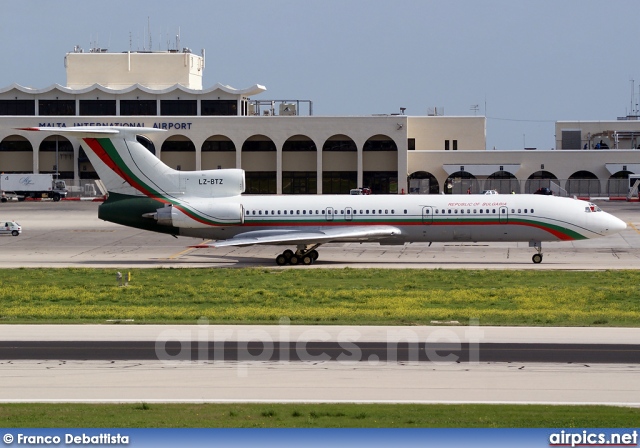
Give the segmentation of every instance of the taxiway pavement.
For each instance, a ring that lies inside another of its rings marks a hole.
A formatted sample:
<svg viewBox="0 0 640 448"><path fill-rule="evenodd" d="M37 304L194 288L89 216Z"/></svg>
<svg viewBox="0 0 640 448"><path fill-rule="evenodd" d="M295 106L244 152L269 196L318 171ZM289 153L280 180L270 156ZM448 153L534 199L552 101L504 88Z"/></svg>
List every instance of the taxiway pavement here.
<svg viewBox="0 0 640 448"><path fill-rule="evenodd" d="M15 220L23 226L24 232L20 237L0 236L0 268L29 267L101 267L105 268L202 267L275 267L274 257L282 251L282 246L263 246L190 249L190 245L198 244L202 240L183 237L179 238L125 227L99 220L96 215L99 204L90 202L41 202L37 203L0 203L0 220ZM531 263L531 257L536 252L525 243L435 243L430 246L424 243L416 243L403 246L381 246L375 243L353 244L327 244L320 247L320 258L310 267L299 266L294 269L358 267L398 268L558 269L640 269L640 204L636 203L602 201L598 204L605 210L628 222L628 228L619 234L599 239L570 242L543 243L544 261L538 265Z"/></svg>

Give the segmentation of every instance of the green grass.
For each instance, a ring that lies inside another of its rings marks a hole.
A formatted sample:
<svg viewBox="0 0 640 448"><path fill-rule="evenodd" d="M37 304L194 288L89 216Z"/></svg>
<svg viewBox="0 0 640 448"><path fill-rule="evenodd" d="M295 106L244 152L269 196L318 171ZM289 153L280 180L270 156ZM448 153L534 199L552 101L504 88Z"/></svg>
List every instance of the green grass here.
<svg viewBox="0 0 640 448"><path fill-rule="evenodd" d="M131 270L132 280L128 287L117 287L116 269L28 269L0 270L0 323L102 323L108 320L132 319L137 323L194 323L205 317L210 323L277 324L282 317L290 318L292 324L423 325L435 320L465 323L478 318L480 325L637 326L640 321L640 271L565 272L560 271L416 270L348 269L152 269Z"/></svg>
<svg viewBox="0 0 640 448"><path fill-rule="evenodd" d="M14 428L39 427L96 427L149 428L272 427L555 427L572 428L595 427L636 427L640 417L640 409L600 406L493 405L322 404L139 404L0 404L0 427Z"/></svg>

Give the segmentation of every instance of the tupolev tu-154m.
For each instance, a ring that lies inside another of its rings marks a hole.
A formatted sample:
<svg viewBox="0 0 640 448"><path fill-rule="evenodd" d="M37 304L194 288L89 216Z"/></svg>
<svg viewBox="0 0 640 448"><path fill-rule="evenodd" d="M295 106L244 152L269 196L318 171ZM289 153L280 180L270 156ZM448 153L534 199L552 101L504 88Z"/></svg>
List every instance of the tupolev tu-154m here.
<svg viewBox="0 0 640 448"><path fill-rule="evenodd" d="M117 127L80 127L58 128L20 128L20 130L51 132L81 139L91 162L108 191L108 199L99 207L98 218L114 223L166 234L215 240L195 247L247 246L256 244L293 246L276 257L277 265L312 264L318 257L318 249L322 244L334 242L375 242L385 245L399 245L416 242L527 242L536 252L531 259L535 264L542 261L542 242L577 240L604 237L626 229L625 222L603 211L596 204L572 198L523 194L495 195L242 195L245 189L244 171L240 169L225 169L194 171L177 171L167 166L136 140L137 135L164 131L153 128Z"/></svg>

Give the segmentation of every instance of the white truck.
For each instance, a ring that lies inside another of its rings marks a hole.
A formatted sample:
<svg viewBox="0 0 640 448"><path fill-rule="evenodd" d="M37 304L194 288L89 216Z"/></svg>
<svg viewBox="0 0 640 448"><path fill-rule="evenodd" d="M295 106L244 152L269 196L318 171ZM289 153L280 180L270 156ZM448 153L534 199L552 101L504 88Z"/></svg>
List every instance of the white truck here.
<svg viewBox="0 0 640 448"><path fill-rule="evenodd" d="M15 192L20 200L28 198L51 198L55 201L59 201L62 198L66 197L67 193L66 183L62 180L54 180L52 174L0 174L0 191L8 191Z"/></svg>

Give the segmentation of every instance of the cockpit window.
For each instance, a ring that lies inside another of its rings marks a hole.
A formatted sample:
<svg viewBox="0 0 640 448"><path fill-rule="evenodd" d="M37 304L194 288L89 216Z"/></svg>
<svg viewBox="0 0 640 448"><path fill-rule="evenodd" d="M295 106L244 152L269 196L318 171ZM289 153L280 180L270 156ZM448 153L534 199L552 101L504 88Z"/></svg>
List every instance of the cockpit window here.
<svg viewBox="0 0 640 448"><path fill-rule="evenodd" d="M601 212L602 210L596 205L592 203L588 203L588 206L585 207L585 212L589 213L594 212Z"/></svg>

